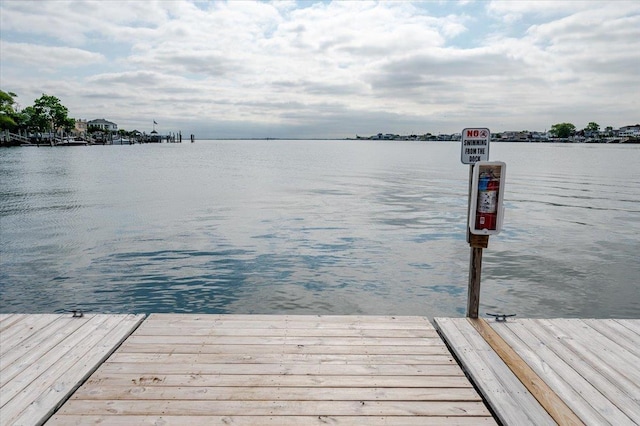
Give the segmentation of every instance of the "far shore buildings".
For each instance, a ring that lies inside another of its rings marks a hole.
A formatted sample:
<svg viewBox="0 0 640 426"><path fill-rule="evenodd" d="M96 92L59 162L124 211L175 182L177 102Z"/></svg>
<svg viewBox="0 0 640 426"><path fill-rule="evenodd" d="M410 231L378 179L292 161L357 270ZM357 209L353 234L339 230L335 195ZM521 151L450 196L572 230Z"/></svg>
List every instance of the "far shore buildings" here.
<svg viewBox="0 0 640 426"><path fill-rule="evenodd" d="M76 137L86 138L89 132L98 129L102 132L107 133L112 132L116 132L118 128L117 124L107 120L103 118L99 119L95 119L89 121L85 119L75 119L75 125L73 133Z"/></svg>
<svg viewBox="0 0 640 426"><path fill-rule="evenodd" d="M87 120L80 119L76 119L75 122L75 126L74 130L76 135L79 136L86 136L88 129L88 124Z"/></svg>
<svg viewBox="0 0 640 426"><path fill-rule="evenodd" d="M580 130L576 130L568 139L560 139L555 137L548 131L503 131L499 133L491 133L491 140L497 142L572 142L605 143L630 142L636 143L640 137L640 123L635 125L623 126L618 129L614 129L610 127L598 131ZM370 136L362 136L356 135L356 139L375 140L405 140L428 141L461 141L461 133L445 134L440 134L436 135L429 133L418 135L414 134L410 135L401 135L389 133L380 133Z"/></svg>
<svg viewBox="0 0 640 426"><path fill-rule="evenodd" d="M623 137L640 137L640 124L636 124L634 125L621 127L618 131L618 136Z"/></svg>
<svg viewBox="0 0 640 426"><path fill-rule="evenodd" d="M87 127L90 128L99 128L100 130L107 131L112 131L114 132L118 130L118 128L117 124L109 121L103 118L101 119L95 119L87 122Z"/></svg>

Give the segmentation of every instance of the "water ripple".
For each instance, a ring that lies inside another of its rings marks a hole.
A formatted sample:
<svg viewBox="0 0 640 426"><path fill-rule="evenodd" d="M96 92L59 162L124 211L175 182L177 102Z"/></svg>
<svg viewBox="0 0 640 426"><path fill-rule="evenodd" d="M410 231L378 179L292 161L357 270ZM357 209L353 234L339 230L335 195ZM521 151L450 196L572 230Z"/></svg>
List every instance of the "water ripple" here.
<svg viewBox="0 0 640 426"><path fill-rule="evenodd" d="M298 313L309 314L409 314L433 316L463 315L465 311L469 248L465 240L468 168L459 164L459 144L338 141L211 141L198 144L94 148L78 150L0 150L0 233L0 312L50 312L79 307L98 312ZM504 232L492 238L484 256L481 308L530 316L636 317L640 314L637 252L640 245L640 174L640 148L618 146L570 147L530 144L495 144L491 154L507 163L506 212Z"/></svg>

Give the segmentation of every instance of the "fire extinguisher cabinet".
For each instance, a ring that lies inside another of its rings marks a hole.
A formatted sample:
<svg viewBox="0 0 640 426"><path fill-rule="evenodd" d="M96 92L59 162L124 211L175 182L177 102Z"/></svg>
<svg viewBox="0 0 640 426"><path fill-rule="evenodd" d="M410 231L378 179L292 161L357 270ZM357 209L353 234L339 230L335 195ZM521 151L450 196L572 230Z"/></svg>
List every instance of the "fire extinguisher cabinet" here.
<svg viewBox="0 0 640 426"><path fill-rule="evenodd" d="M503 162L490 162L478 162L474 164L472 182L472 186L469 222L470 232L477 235L494 235L499 233L502 227L504 209L503 206L504 185L506 172L506 164Z"/></svg>

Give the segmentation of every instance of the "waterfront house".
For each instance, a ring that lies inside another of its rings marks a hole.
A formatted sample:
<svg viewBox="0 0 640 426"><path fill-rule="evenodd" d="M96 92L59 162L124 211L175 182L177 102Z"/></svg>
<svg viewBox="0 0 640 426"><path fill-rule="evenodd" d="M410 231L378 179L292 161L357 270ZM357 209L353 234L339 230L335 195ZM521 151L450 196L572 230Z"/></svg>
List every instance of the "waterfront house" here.
<svg viewBox="0 0 640 426"><path fill-rule="evenodd" d="M88 128L94 127L104 131L112 131L114 132L118 130L118 128L117 124L104 119L97 119L89 121L87 123Z"/></svg>
<svg viewBox="0 0 640 426"><path fill-rule="evenodd" d="M87 120L80 119L76 119L75 122L74 134L77 136L81 137L85 137L87 133L88 128L88 124Z"/></svg>
<svg viewBox="0 0 640 426"><path fill-rule="evenodd" d="M619 128L618 135L620 137L640 137L640 124L635 124L637 125L624 126Z"/></svg>
<svg viewBox="0 0 640 426"><path fill-rule="evenodd" d="M529 141L529 132L523 131L504 131L501 135L501 140L504 141L511 141L524 142Z"/></svg>

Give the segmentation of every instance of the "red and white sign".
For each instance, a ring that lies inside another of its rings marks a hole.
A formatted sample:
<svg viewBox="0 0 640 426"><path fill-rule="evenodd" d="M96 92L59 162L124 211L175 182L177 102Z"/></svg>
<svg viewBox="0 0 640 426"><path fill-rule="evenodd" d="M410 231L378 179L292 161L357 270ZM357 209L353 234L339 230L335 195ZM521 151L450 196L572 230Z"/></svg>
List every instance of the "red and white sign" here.
<svg viewBox="0 0 640 426"><path fill-rule="evenodd" d="M465 128L462 132L461 162L464 164L474 164L480 161L489 161L489 146L491 135L489 128Z"/></svg>

